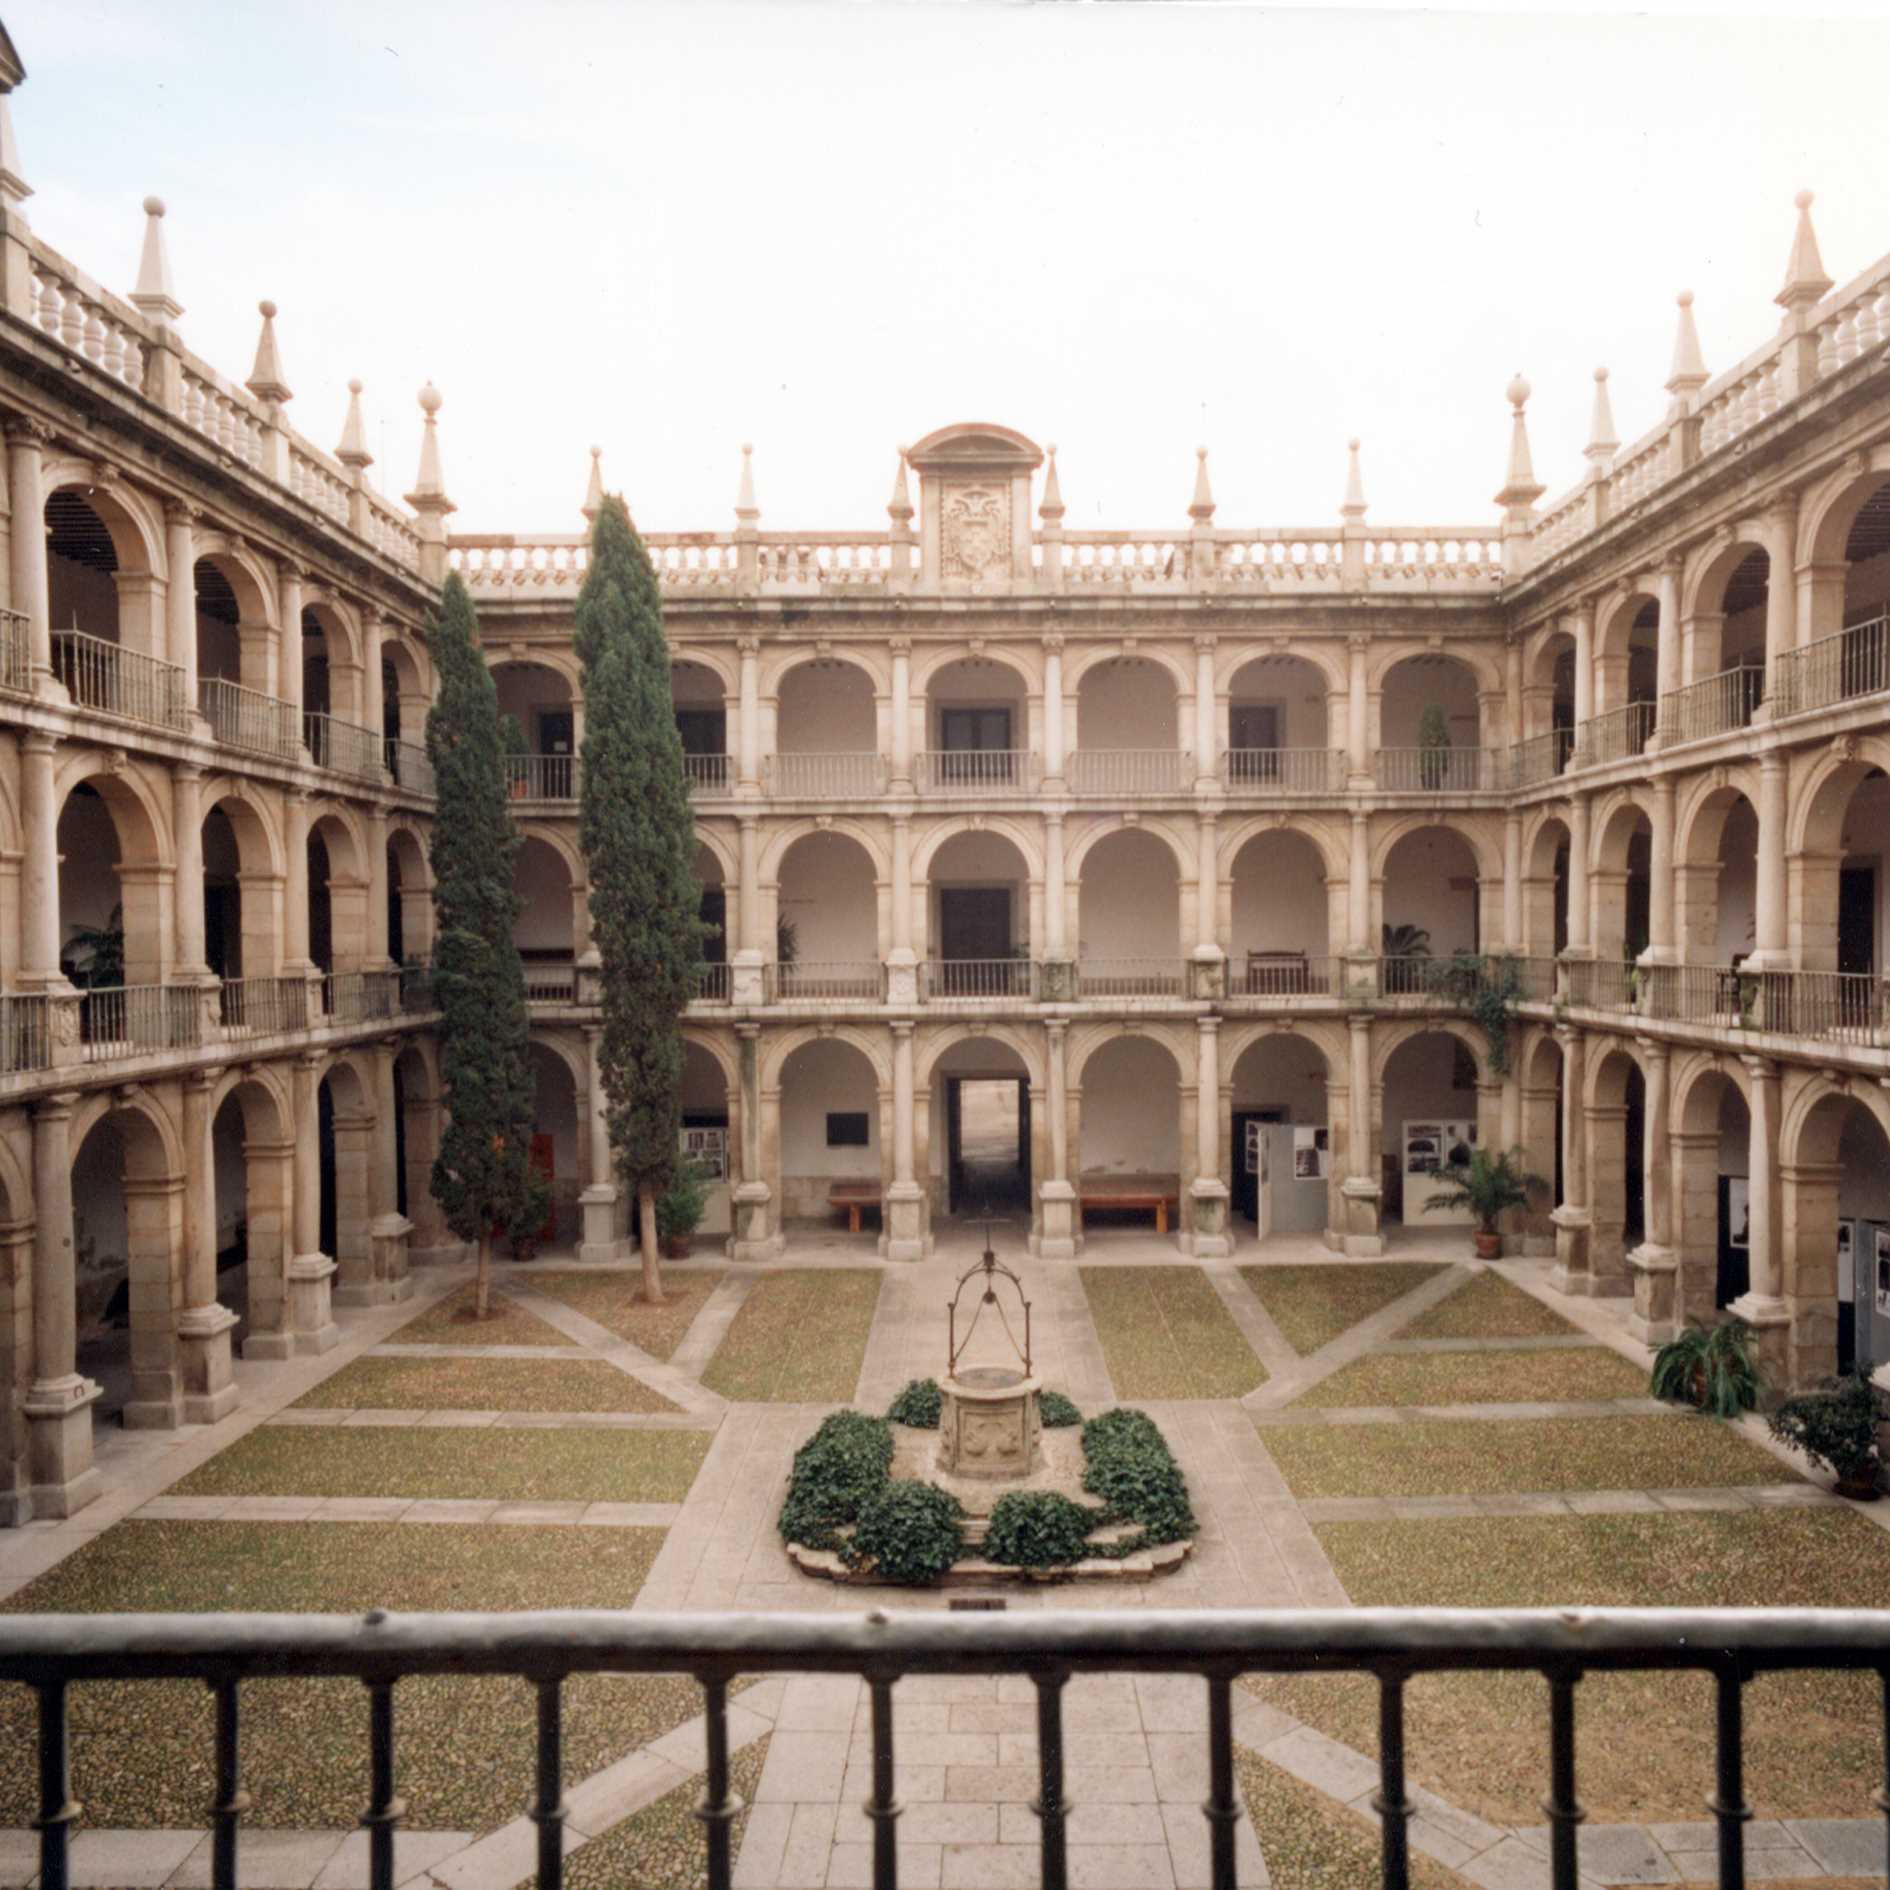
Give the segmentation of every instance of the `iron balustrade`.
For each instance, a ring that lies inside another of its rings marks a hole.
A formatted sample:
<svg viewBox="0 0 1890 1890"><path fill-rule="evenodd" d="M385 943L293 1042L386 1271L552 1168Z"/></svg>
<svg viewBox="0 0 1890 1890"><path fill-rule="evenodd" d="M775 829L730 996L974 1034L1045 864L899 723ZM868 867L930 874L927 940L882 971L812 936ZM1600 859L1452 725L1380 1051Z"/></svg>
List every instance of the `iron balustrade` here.
<svg viewBox="0 0 1890 1890"><path fill-rule="evenodd" d="M19 693L31 693L33 689L29 619L21 612L0 608L0 687Z"/></svg>
<svg viewBox="0 0 1890 1890"><path fill-rule="evenodd" d="M1271 951L1249 951L1243 965L1230 961L1227 988L1228 997L1282 998L1332 995L1342 989L1342 961L1330 957Z"/></svg>
<svg viewBox="0 0 1890 1890"><path fill-rule="evenodd" d="M1829 971L1759 972L1761 1004L1759 1022L1763 1028L1808 1038L1845 1043L1861 1047L1878 1047L1890 1042L1890 982L1876 974L1849 974Z"/></svg>
<svg viewBox="0 0 1890 1890"><path fill-rule="evenodd" d="M384 776L384 738L368 728L327 714L310 712L303 716L304 738L315 766L350 777L379 782Z"/></svg>
<svg viewBox="0 0 1890 1890"><path fill-rule="evenodd" d="M1171 998L1187 995L1187 960L1155 957L1085 957L1078 960L1076 968L1077 995L1081 998Z"/></svg>
<svg viewBox="0 0 1890 1890"><path fill-rule="evenodd" d="M1758 1676L1782 1672L1876 1673L1883 1726L1890 1731L1890 1612L1860 1609L1358 1609L1345 1610L1051 1611L965 1618L919 1610L858 1615L565 1612L340 1616L219 1614L19 1615L0 1620L0 1677L35 1694L40 1890L70 1890L72 1836L83 1811L72 1794L70 1688L100 1681L195 1680L213 1692L212 1890L236 1890L246 1806L241 1767L243 1688L254 1679L356 1678L368 1691L368 1846L371 1890L393 1890L400 1796L394 1696L405 1678L506 1676L536 1691L534 1823L538 1890L563 1890L566 1840L563 1686L577 1675L685 1674L702 1688L704 1869L710 1890L732 1890L734 1823L744 1806L731 1790L728 1705L731 1682L753 1674L839 1673L862 1678L869 1698L873 1890L898 1890L895 1688L904 1676L1024 1675L1035 1691L1039 1881L1044 1890L1069 1890L1064 1692L1071 1679L1102 1673L1198 1677L1205 1700L1206 1819L1212 1890L1238 1890L1236 1831L1243 1814L1234 1746L1234 1684L1245 1675L1355 1672L1377 1683L1378 1816L1383 1890L1409 1890L1414 1803L1406 1776L1406 1686L1421 1674L1504 1671L1540 1675L1548 1689L1550 1890L1579 1890L1576 1687L1591 1674L1685 1671L1709 1676L1714 1690L1715 1774L1705 1808L1714 1822L1721 1890L1745 1887L1744 1688ZM1890 1828L1890 1737L1871 1803Z"/></svg>
<svg viewBox="0 0 1890 1890"><path fill-rule="evenodd" d="M1192 789L1196 768L1192 752L1178 749L1078 749L1068 757L1068 779L1072 793L1085 796L1124 796L1184 792Z"/></svg>
<svg viewBox="0 0 1890 1890"><path fill-rule="evenodd" d="M1025 750L923 750L915 756L915 786L920 793L967 793L991 795L1033 792L1039 781L1038 757Z"/></svg>
<svg viewBox="0 0 1890 1890"><path fill-rule="evenodd" d="M410 959L401 965L396 973L399 1009L404 1013L424 1012L436 1008L430 963L422 959Z"/></svg>
<svg viewBox="0 0 1890 1890"><path fill-rule="evenodd" d="M693 794L705 797L728 795L734 789L735 774L732 759L728 754L684 754L684 770Z"/></svg>
<svg viewBox="0 0 1890 1890"><path fill-rule="evenodd" d="M1709 738L1748 726L1764 692L1764 667L1741 665L1683 687L1661 698L1659 720L1670 742L1680 743Z"/></svg>
<svg viewBox="0 0 1890 1890"><path fill-rule="evenodd" d="M202 1040L203 1000L200 986L154 984L90 989L82 993L80 1003L81 1061L88 1063L107 1061L150 1051L198 1047Z"/></svg>
<svg viewBox="0 0 1890 1890"><path fill-rule="evenodd" d="M1593 718L1581 726L1578 743L1584 764L1595 765L1621 760L1644 752L1654 732L1657 706L1653 701L1630 701Z"/></svg>
<svg viewBox="0 0 1890 1890"><path fill-rule="evenodd" d="M309 1021L309 980L301 977L261 977L224 981L218 993L220 1023L227 1034L268 1035L306 1029Z"/></svg>
<svg viewBox="0 0 1890 1890"><path fill-rule="evenodd" d="M283 761L296 761L300 755L300 719L293 705L225 678L204 676L198 683L199 708L218 743Z"/></svg>
<svg viewBox="0 0 1890 1890"><path fill-rule="evenodd" d="M322 978L322 1004L325 1022L349 1024L389 1019L399 1014L401 974L397 971L326 973Z"/></svg>
<svg viewBox="0 0 1890 1890"><path fill-rule="evenodd" d="M1498 751L1475 748L1381 748L1373 755L1375 784L1386 791L1460 794L1483 791L1499 784Z"/></svg>
<svg viewBox="0 0 1890 1890"><path fill-rule="evenodd" d="M1510 786L1519 790L1538 785L1561 776L1571 765L1574 752L1575 732L1572 728L1559 727L1514 744L1510 751Z"/></svg>
<svg viewBox="0 0 1890 1890"><path fill-rule="evenodd" d="M844 799L884 795L889 777L888 761L881 754L870 752L838 752L834 753L785 753L763 758L763 779L768 793L786 798Z"/></svg>
<svg viewBox="0 0 1890 1890"><path fill-rule="evenodd" d="M1240 793L1324 794L1341 791L1345 783L1346 757L1345 750L1318 748L1242 748L1225 750L1220 758L1219 775L1225 788Z"/></svg>
<svg viewBox="0 0 1890 1890"><path fill-rule="evenodd" d="M1517 955L1502 961L1514 967L1516 1000L1523 1002L1546 1003L1553 1002L1557 994L1558 961L1552 957L1525 956Z"/></svg>
<svg viewBox="0 0 1890 1890"><path fill-rule="evenodd" d="M577 974L575 963L528 963L523 967L527 1002L573 1003L577 995Z"/></svg>
<svg viewBox="0 0 1890 1890"><path fill-rule="evenodd" d="M398 787L409 792L432 797L437 793L436 777L431 761L424 746L391 737L386 743L385 764L388 772Z"/></svg>
<svg viewBox="0 0 1890 1890"><path fill-rule="evenodd" d="M764 1002L775 1003L846 1001L878 1003L884 1000L885 968L879 961L796 961L791 964L771 964L763 967Z"/></svg>
<svg viewBox="0 0 1890 1890"><path fill-rule="evenodd" d="M1572 959L1566 962L1566 989L1569 1002L1580 1007L1624 1009L1629 1007L1633 991L1632 978L1635 968L1626 962L1610 960Z"/></svg>
<svg viewBox="0 0 1890 1890"><path fill-rule="evenodd" d="M512 755L506 758L508 788L512 798L521 799L566 801L578 799L580 776L579 757L568 753Z"/></svg>
<svg viewBox="0 0 1890 1890"><path fill-rule="evenodd" d="M180 667L106 640L75 631L55 633L52 638L53 676L67 688L74 703L98 712L178 731L188 730L191 718L184 671Z"/></svg>
<svg viewBox="0 0 1890 1890"><path fill-rule="evenodd" d="M996 958L938 958L926 960L921 967L920 994L923 1000L1002 1000L1033 1001L1039 996L1041 966L1026 957Z"/></svg>
<svg viewBox="0 0 1890 1890"><path fill-rule="evenodd" d="M727 962L704 962L696 965L693 1000L699 1002L725 1004L732 1002L732 968Z"/></svg>
<svg viewBox="0 0 1890 1890"><path fill-rule="evenodd" d="M43 994L0 996L0 1070L9 1073L47 1069L51 1063L51 1047L49 1001Z"/></svg>
<svg viewBox="0 0 1890 1890"><path fill-rule="evenodd" d="M1781 712L1788 714L1812 710L1890 689L1890 614L1882 614L1800 648L1780 655L1778 691Z"/></svg>

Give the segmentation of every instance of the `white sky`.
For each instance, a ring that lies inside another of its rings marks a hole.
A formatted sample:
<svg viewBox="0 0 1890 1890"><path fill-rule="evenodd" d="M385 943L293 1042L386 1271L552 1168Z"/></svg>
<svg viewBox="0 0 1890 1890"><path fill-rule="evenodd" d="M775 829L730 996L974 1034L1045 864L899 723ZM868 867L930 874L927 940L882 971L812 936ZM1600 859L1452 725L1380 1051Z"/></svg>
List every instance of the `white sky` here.
<svg viewBox="0 0 1890 1890"><path fill-rule="evenodd" d="M1882 120L1890 22L1878 4L1847 20L1270 11L1245 6L556 0L556 4L16 0L3 11L30 76L12 105L34 229L111 288L132 287L146 192L162 194L185 341L238 381L249 371L260 296L275 299L295 425L332 448L350 374L363 378L376 481L398 494L414 476L420 382L436 381L456 529L575 531L591 441L647 529L728 528L743 439L753 440L763 525L883 528L896 446L955 420L995 420L1057 445L1070 526L1184 526L1197 442L1209 445L1220 524L1323 525L1336 519L1348 435L1361 435L1372 522L1493 524L1507 441L1506 380L1527 373L1537 474L1557 494L1580 474L1596 364L1609 365L1620 437L1632 441L1662 413L1678 289L1691 286L1710 371L1755 348L1773 328L1798 187L1811 187L1826 270L1842 282L1890 247L1890 144Z"/></svg>

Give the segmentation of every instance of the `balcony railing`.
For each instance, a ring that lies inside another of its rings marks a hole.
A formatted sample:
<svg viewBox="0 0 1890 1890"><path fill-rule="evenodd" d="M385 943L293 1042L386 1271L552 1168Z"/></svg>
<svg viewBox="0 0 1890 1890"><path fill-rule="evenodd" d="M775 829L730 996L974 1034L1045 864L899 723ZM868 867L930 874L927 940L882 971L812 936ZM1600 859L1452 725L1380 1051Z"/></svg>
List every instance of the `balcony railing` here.
<svg viewBox="0 0 1890 1890"><path fill-rule="evenodd" d="M80 1004L80 1036L83 1061L90 1064L152 1051L196 1047L202 1042L203 999L200 986L143 985L93 989L82 994Z"/></svg>
<svg viewBox="0 0 1890 1890"><path fill-rule="evenodd" d="M1631 701L1591 719L1581 727L1579 743L1582 761L1590 765L1598 765L1638 755L1646 749L1655 727L1656 705L1653 701Z"/></svg>
<svg viewBox="0 0 1890 1890"><path fill-rule="evenodd" d="M261 977L224 981L219 992L219 1020L227 1035L267 1035L306 1029L309 1019L309 981L299 977Z"/></svg>
<svg viewBox="0 0 1890 1890"><path fill-rule="evenodd" d="M578 798L580 782L580 759L571 753L511 755L506 760L508 791L513 799L570 801Z"/></svg>
<svg viewBox="0 0 1890 1890"><path fill-rule="evenodd" d="M294 761L300 757L300 719L293 705L225 678L207 677L198 680L199 708L219 743L282 761Z"/></svg>
<svg viewBox="0 0 1890 1890"><path fill-rule="evenodd" d="M1039 994L1041 966L1025 957L998 958L943 958L927 960L921 967L921 997L925 1000L995 1000L1034 1001Z"/></svg>
<svg viewBox="0 0 1890 1890"><path fill-rule="evenodd" d="M1082 998L1174 998L1187 994L1187 961L1175 958L1145 957L1084 957L1076 965L1077 994Z"/></svg>
<svg viewBox="0 0 1890 1890"><path fill-rule="evenodd" d="M9 609L0 609L0 688L20 693L32 693L31 641L29 620L23 613Z"/></svg>
<svg viewBox="0 0 1890 1890"><path fill-rule="evenodd" d="M1038 758L1026 750L923 750L915 756L915 786L920 793L940 794L951 793L998 795L1032 792L1039 782Z"/></svg>
<svg viewBox="0 0 1890 1890"><path fill-rule="evenodd" d="M1519 790L1538 785L1558 777L1566 771L1572 759L1575 737L1573 728L1558 727L1513 745L1510 751L1510 786Z"/></svg>
<svg viewBox="0 0 1890 1890"><path fill-rule="evenodd" d="M327 974L322 977L322 1005L325 1021L334 1024L352 1024L390 1019L400 1013L400 973L396 971L378 972L353 971Z"/></svg>
<svg viewBox="0 0 1890 1890"><path fill-rule="evenodd" d="M763 758L763 780L767 793L780 797L830 800L880 796L885 792L890 770L884 756L870 752L841 752L837 753L785 753Z"/></svg>
<svg viewBox="0 0 1890 1890"><path fill-rule="evenodd" d="M1569 1003L1582 1008L1626 1009L1639 982L1633 978L1635 967L1626 962L1607 959L1573 959L1566 962L1564 970L1564 989Z"/></svg>
<svg viewBox="0 0 1890 1890"><path fill-rule="evenodd" d="M1171 749L1077 749L1068 757L1068 777L1072 793L1088 796L1130 796L1188 791L1195 777L1195 758L1190 751Z"/></svg>
<svg viewBox="0 0 1890 1890"><path fill-rule="evenodd" d="M732 793L735 783L735 759L726 754L685 754L683 758L685 771L692 793L703 798L722 796Z"/></svg>
<svg viewBox="0 0 1890 1890"><path fill-rule="evenodd" d="M305 713L303 718L304 738L315 766L353 778L377 782L384 778L384 737L367 728L324 713Z"/></svg>
<svg viewBox="0 0 1890 1890"><path fill-rule="evenodd" d="M577 992L577 974L575 963L527 963L523 966L527 1002L575 1003Z"/></svg>
<svg viewBox="0 0 1890 1890"><path fill-rule="evenodd" d="M0 996L0 1071L11 1073L50 1068L51 1048L49 1001L43 994Z"/></svg>
<svg viewBox="0 0 1890 1890"><path fill-rule="evenodd" d="M564 1683L586 1673L689 1675L704 1695L703 1872L710 1890L732 1890L734 1822L743 1806L730 1787L729 1679L736 1674L835 1673L860 1676L867 1689L874 1886L898 1890L896 1684L904 1675L1017 1675L1033 1685L1040 1885L1069 1890L1064 1690L1071 1677L1105 1673L1185 1675L1199 1683L1203 1712L1198 1748L1212 1890L1237 1890L1240 1799L1234 1736L1235 1683L1244 1675L1314 1671L1366 1675L1377 1687L1378 1789L1374 1797L1385 1890L1411 1882L1410 1826L1423 1812L1406 1783L1406 1687L1411 1675L1495 1671L1527 1674L1547 1687L1549 1890L1576 1890L1580 1879L1576 1696L1585 1675L1630 1672L1696 1673L1712 1683L1716 1763L1712 1800L1721 1890L1745 1885L1744 1686L1776 1671L1890 1673L1890 1615L1870 1609L1651 1609L1357 1610L1048 1611L966 1618L925 1611L838 1615L633 1614L627 1611L458 1615L19 1615L0 1621L0 1679L32 1689L37 1710L38 1882L56 1889L70 1882L74 1817L69 1710L75 1683L190 1679L214 1693L210 1859L212 1890L234 1890L241 1874L243 1687L256 1679L351 1676L367 1688L368 1865L371 1890L393 1890L400 1817L395 1691L409 1677L513 1676L536 1690L535 1869L539 1890L563 1890L568 1836L563 1745ZM1858 1723L1845 1735L1866 1742L1872 1727Z"/></svg>
<svg viewBox="0 0 1890 1890"><path fill-rule="evenodd" d="M1343 987L1342 961L1328 956L1314 956L1274 951L1249 951L1244 962L1230 961L1226 991L1230 998L1280 999L1331 995Z"/></svg>
<svg viewBox="0 0 1890 1890"><path fill-rule="evenodd" d="M1382 748L1374 755L1374 779L1377 786L1387 791L1439 794L1464 794L1500 786L1497 751L1475 748L1418 748Z"/></svg>
<svg viewBox="0 0 1890 1890"><path fill-rule="evenodd" d="M878 1003L883 1000L885 985L884 966L878 961L797 961L790 965L773 964L763 967L764 1000L769 1003L831 1002L842 1001Z"/></svg>
<svg viewBox="0 0 1890 1890"><path fill-rule="evenodd" d="M1220 779L1231 793L1325 794L1342 790L1346 773L1345 750L1318 748L1252 748L1225 750L1220 759Z"/></svg>
<svg viewBox="0 0 1890 1890"><path fill-rule="evenodd" d="M1890 615L1880 615L1780 657L1778 690L1781 712L1789 714L1812 710L1890 689Z"/></svg>
<svg viewBox="0 0 1890 1890"><path fill-rule="evenodd" d="M1764 691L1764 669L1759 666L1739 666L1686 686L1662 698L1660 720L1669 742L1689 742L1727 733L1748 725Z"/></svg>
<svg viewBox="0 0 1890 1890"><path fill-rule="evenodd" d="M407 792L429 796L437 794L436 776L431 761L424 746L397 739L388 739L385 745L385 766L396 785Z"/></svg>
<svg viewBox="0 0 1890 1890"><path fill-rule="evenodd" d="M399 1010L403 1013L414 1013L434 1010L436 1006L430 962L415 959L402 964L396 972Z"/></svg>
<svg viewBox="0 0 1890 1890"><path fill-rule="evenodd" d="M53 674L67 689L75 704L100 712L172 730L187 730L192 713L182 668L109 641L74 631L55 633L52 639Z"/></svg>
<svg viewBox="0 0 1890 1890"><path fill-rule="evenodd" d="M694 1001L706 1003L725 1004L732 1002L732 967L726 962L704 962L695 967Z"/></svg>

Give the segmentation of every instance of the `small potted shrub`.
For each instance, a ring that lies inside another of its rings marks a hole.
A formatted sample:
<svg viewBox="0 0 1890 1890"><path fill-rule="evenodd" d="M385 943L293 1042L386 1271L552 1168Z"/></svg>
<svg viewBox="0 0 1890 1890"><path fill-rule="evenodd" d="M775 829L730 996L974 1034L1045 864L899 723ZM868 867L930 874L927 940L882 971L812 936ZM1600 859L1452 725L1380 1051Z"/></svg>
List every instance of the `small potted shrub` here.
<svg viewBox="0 0 1890 1890"><path fill-rule="evenodd" d="M1478 1259L1499 1259L1502 1250L1498 1219L1505 1210L1528 1207L1529 1190L1545 1186L1544 1178L1525 1171L1523 1151L1519 1148L1495 1154L1481 1147L1472 1150L1467 1163L1451 1164L1438 1172L1443 1189L1424 1203L1425 1211L1454 1211L1469 1208L1476 1220L1474 1243Z"/></svg>
<svg viewBox="0 0 1890 1890"><path fill-rule="evenodd" d="M1649 1389L1654 1397L1726 1419L1756 1409L1765 1390L1753 1350L1752 1331L1743 1320L1735 1317L1710 1324L1691 1318L1685 1330L1657 1350Z"/></svg>
<svg viewBox="0 0 1890 1890"><path fill-rule="evenodd" d="M1861 1359L1848 1373L1825 1379L1817 1390L1790 1399L1770 1418L1771 1435L1833 1471L1837 1494L1858 1501L1875 1501L1879 1495L1878 1478L1882 1463L1878 1428L1890 1419L1890 1395L1872 1383L1869 1362Z"/></svg>
<svg viewBox="0 0 1890 1890"><path fill-rule="evenodd" d="M706 1210L708 1173L699 1161L689 1157L678 1164L669 1187L654 1205L657 1231L666 1256L673 1259L687 1258L692 1248L692 1237Z"/></svg>

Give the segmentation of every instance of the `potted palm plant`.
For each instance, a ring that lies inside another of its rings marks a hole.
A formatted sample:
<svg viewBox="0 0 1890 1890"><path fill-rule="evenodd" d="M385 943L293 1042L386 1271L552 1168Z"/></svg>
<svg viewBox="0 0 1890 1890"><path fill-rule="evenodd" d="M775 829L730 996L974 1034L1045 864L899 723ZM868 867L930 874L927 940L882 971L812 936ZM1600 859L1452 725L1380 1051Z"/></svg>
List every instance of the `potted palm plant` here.
<svg viewBox="0 0 1890 1890"><path fill-rule="evenodd" d="M1387 993L1414 992L1421 989L1424 973L1417 961L1429 959L1431 955L1430 936L1426 928L1409 924L1394 925L1387 923L1381 926L1381 955L1386 962L1384 970L1384 988Z"/></svg>
<svg viewBox="0 0 1890 1890"><path fill-rule="evenodd" d="M1709 1324L1696 1318L1656 1352L1650 1385L1652 1396L1673 1403L1689 1404L1699 1411L1727 1419L1757 1408L1765 1389L1754 1352L1752 1331L1743 1320L1733 1317Z"/></svg>
<svg viewBox="0 0 1890 1890"><path fill-rule="evenodd" d="M655 1204L656 1226L666 1257L674 1259L686 1258L691 1251L693 1235L706 1210L708 1170L696 1158L686 1158L678 1164L669 1187Z"/></svg>
<svg viewBox="0 0 1890 1890"><path fill-rule="evenodd" d="M1440 1190L1424 1203L1425 1211L1456 1211L1468 1208L1476 1219L1475 1252L1479 1259L1495 1259L1501 1256L1500 1215L1508 1209L1527 1207L1530 1189L1545 1187L1543 1178L1526 1171L1521 1147L1498 1153L1479 1147L1471 1150L1467 1162L1450 1164L1438 1172Z"/></svg>

